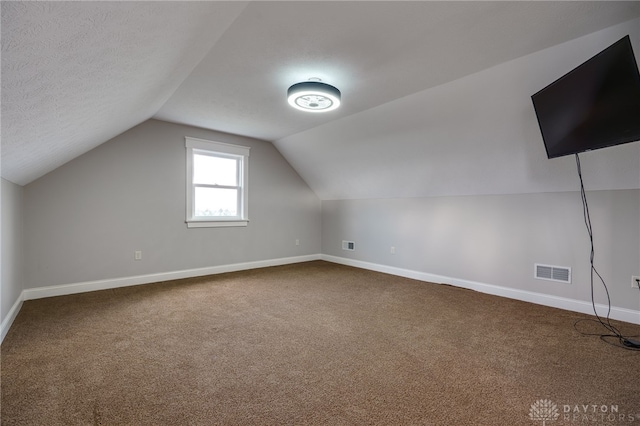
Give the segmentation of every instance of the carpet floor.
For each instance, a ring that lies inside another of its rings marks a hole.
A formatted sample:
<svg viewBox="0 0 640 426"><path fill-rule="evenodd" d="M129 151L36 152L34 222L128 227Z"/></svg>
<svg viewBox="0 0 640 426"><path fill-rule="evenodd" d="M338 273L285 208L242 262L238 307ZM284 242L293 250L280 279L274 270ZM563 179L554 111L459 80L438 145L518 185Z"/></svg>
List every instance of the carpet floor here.
<svg viewBox="0 0 640 426"><path fill-rule="evenodd" d="M489 295L445 285L432 284L321 261L305 263L28 301L24 304L1 346L1 424L14 425L411 425L589 425L640 424L640 353L613 347L595 336L585 336L574 330L574 322L589 316ZM640 334L640 326L614 322L625 334ZM592 321L577 324L584 332L602 332Z"/></svg>

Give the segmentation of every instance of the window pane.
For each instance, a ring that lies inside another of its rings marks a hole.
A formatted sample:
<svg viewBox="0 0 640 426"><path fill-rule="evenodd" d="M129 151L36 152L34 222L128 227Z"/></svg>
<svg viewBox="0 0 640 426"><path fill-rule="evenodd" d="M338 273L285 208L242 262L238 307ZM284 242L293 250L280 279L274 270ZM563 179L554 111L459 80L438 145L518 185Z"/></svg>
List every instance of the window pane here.
<svg viewBox="0 0 640 426"><path fill-rule="evenodd" d="M193 181L194 184L205 184L231 186L237 186L237 174L238 160L231 158L224 158L207 155L194 154L193 159L194 176Z"/></svg>
<svg viewBox="0 0 640 426"><path fill-rule="evenodd" d="M229 217L238 216L238 190L233 189L209 188L195 187L195 197L194 216L201 216L216 217L216 216Z"/></svg>

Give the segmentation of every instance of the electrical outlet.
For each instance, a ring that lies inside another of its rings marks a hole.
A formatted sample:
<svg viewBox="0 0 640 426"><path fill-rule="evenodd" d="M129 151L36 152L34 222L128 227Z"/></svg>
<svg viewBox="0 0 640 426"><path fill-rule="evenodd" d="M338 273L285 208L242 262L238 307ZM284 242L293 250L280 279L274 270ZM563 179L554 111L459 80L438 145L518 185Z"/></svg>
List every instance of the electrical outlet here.
<svg viewBox="0 0 640 426"><path fill-rule="evenodd" d="M299 239L296 239L295 241L295 245L298 246L300 245Z"/></svg>
<svg viewBox="0 0 640 426"><path fill-rule="evenodd" d="M134 254L134 260L142 260L142 251L135 251Z"/></svg>
<svg viewBox="0 0 640 426"><path fill-rule="evenodd" d="M343 240L342 243L342 249L345 250L354 251L355 249L355 242L351 241L347 241Z"/></svg>
<svg viewBox="0 0 640 426"><path fill-rule="evenodd" d="M638 288L639 286L638 282L640 281L640 276L632 276L632 280L631 284L632 288Z"/></svg>
<svg viewBox="0 0 640 426"><path fill-rule="evenodd" d="M396 250L395 246L391 246L390 249L390 254L394 255L395 253L396 255Z"/></svg>

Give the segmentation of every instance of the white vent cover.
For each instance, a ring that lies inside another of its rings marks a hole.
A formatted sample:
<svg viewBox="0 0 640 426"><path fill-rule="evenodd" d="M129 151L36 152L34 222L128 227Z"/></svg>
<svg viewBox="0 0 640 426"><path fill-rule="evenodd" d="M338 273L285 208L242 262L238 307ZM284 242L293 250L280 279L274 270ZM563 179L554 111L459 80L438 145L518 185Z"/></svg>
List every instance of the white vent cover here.
<svg viewBox="0 0 640 426"><path fill-rule="evenodd" d="M535 278L539 279L562 282L567 283L571 283L571 267L564 267L549 265L535 264Z"/></svg>
<svg viewBox="0 0 640 426"><path fill-rule="evenodd" d="M342 249L345 250L354 251L355 249L355 243L352 241L347 241L343 240L342 243Z"/></svg>

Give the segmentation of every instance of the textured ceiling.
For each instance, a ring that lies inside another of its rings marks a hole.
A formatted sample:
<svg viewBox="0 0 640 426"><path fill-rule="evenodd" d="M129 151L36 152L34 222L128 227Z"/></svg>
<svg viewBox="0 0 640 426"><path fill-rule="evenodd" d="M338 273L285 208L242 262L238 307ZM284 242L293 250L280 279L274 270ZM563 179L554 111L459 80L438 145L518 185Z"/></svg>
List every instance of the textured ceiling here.
<svg viewBox="0 0 640 426"><path fill-rule="evenodd" d="M164 103L215 43L246 5L242 3L191 2L10 2L2 1L2 177L19 184L27 183L151 117Z"/></svg>
<svg viewBox="0 0 640 426"><path fill-rule="evenodd" d="M418 104L431 105L435 97L425 94L451 82L640 16L640 2L260 2L2 2L2 178L24 185L150 117L264 139L272 141L321 198L390 196L385 192L369 191L364 183L348 192L351 184L370 175L373 157L347 163L350 173L338 170L339 158L367 151L371 135L356 131L365 125L380 122L379 110L397 133L379 137L386 130L378 128L375 141L382 156L388 153L383 147L410 134L422 134L425 119L408 114ZM305 114L289 108L284 98L288 86L315 76L340 88L343 94L343 107L329 114ZM400 145L393 152L394 163L404 169L415 162L415 152L409 142L405 153ZM445 160L459 154L460 146L444 143L435 149ZM432 193L456 192L445 186ZM423 161L443 162L426 156ZM483 192L470 187L469 192Z"/></svg>
<svg viewBox="0 0 640 426"><path fill-rule="evenodd" d="M256 137L273 141L316 126L473 73L497 64L543 49L640 15L640 3L582 2L428 2L257 2L250 5L219 40L206 57L158 112L155 118ZM316 77L341 89L344 101L340 110L326 114L300 114L283 102L288 86Z"/></svg>

